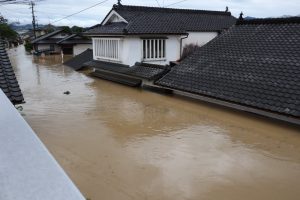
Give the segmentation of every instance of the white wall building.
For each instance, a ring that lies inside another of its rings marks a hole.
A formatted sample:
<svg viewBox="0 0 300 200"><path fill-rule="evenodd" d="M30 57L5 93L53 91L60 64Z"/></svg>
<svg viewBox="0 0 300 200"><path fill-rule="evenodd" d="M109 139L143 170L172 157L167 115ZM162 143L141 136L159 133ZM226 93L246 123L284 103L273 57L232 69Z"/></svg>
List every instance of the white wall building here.
<svg viewBox="0 0 300 200"><path fill-rule="evenodd" d="M101 24L85 32L85 35L92 37L93 45L93 56L94 60L117 63L125 65L132 66L137 62L161 65L166 65L173 61L178 61L181 57L184 47L189 44L193 44L202 46L217 36L222 31L232 26L237 20L231 16L230 12L191 10L135 6L127 6L117 3L103 20Z"/></svg>

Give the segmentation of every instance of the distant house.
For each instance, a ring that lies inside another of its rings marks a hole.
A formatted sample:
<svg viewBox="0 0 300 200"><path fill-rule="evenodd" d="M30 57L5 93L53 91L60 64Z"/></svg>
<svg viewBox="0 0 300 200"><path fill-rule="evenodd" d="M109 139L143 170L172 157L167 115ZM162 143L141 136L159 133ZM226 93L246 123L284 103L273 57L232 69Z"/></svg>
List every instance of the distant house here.
<svg viewBox="0 0 300 200"><path fill-rule="evenodd" d="M170 72L155 83L158 85L173 90L175 93L196 98L201 100L226 106L241 110L258 114L294 123L300 124L300 18L267 19L245 20L240 19L234 27L198 50L179 64L173 67Z"/></svg>
<svg viewBox="0 0 300 200"><path fill-rule="evenodd" d="M34 46L34 50L37 51L41 51L48 50L53 52L60 53L61 51L62 50L67 53L71 50L70 49L69 47L62 47L56 43L58 42L64 38L72 34L66 32L63 30L57 30L52 32L37 38L32 41L32 43Z"/></svg>
<svg viewBox="0 0 300 200"><path fill-rule="evenodd" d="M48 51L55 54L56 53L61 53L61 51L65 54L74 55L72 54L76 55L79 54L92 46L91 44L91 40L85 38L81 36L75 34L71 34L61 29L62 30L57 30L48 34L44 35L33 40L32 43L34 46L34 50L37 51Z"/></svg>
<svg viewBox="0 0 300 200"><path fill-rule="evenodd" d="M17 80L13 69L8 56L5 48L5 44L0 39L0 89L5 93L8 98L14 105L24 103L24 99Z"/></svg>
<svg viewBox="0 0 300 200"><path fill-rule="evenodd" d="M73 56L76 56L80 54L88 49L92 49L92 41L89 39L78 34L73 34L71 35L66 37L57 42L58 45L66 47L67 46L68 46L73 49L72 52Z"/></svg>
<svg viewBox="0 0 300 200"><path fill-rule="evenodd" d="M93 43L93 56L94 60L120 64L128 66L132 66L136 63L143 63L159 65L167 65L171 61L175 61L179 60L184 46L192 43L201 46L205 44L217 36L223 31L235 24L236 20L228 11L223 12L215 11L175 9L169 8L147 7L122 5L121 3L117 3L111 10L104 19L101 24L85 32L85 35L92 37Z"/></svg>

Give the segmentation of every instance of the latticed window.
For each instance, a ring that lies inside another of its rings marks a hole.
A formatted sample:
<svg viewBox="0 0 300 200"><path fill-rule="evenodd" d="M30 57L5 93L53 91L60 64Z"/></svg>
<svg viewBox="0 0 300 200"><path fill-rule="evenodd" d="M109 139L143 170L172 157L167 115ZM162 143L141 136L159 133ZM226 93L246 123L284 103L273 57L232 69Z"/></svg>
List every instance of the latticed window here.
<svg viewBox="0 0 300 200"><path fill-rule="evenodd" d="M143 39L143 60L164 60L166 57L166 39Z"/></svg>
<svg viewBox="0 0 300 200"><path fill-rule="evenodd" d="M119 61L120 59L120 39L116 38L93 38L93 42L94 48L93 46L94 51L94 55L96 59L103 59L108 60Z"/></svg>

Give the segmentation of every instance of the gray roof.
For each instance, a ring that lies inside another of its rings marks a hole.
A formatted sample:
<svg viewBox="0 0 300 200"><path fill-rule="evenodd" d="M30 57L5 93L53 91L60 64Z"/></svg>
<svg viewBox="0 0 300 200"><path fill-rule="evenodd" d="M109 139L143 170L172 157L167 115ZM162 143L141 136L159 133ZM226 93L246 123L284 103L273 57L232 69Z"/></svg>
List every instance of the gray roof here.
<svg viewBox="0 0 300 200"><path fill-rule="evenodd" d="M80 70L83 66L84 68L83 64L85 63L93 60L93 50L91 49L87 49L87 50L65 62L64 61L64 65L68 66L74 69L75 70Z"/></svg>
<svg viewBox="0 0 300 200"><path fill-rule="evenodd" d="M32 43L36 43L43 40L47 39L61 32L63 32L63 30L58 30L54 31L50 33L44 35L33 40Z"/></svg>
<svg viewBox="0 0 300 200"><path fill-rule="evenodd" d="M100 61L93 60L84 64L84 66L92 67L96 69L96 70L100 70L110 72L126 75L136 78L141 79L151 80L155 80L159 77L163 76L164 74L168 72L169 68L168 66L155 65L151 64L141 63L136 63L134 66L130 67L128 65L118 64L120 63L115 63Z"/></svg>
<svg viewBox="0 0 300 200"><path fill-rule="evenodd" d="M24 99L17 80L13 69L3 43L4 42L0 41L0 87L13 104L19 104L24 102Z"/></svg>
<svg viewBox="0 0 300 200"><path fill-rule="evenodd" d="M92 40L90 39L85 38L82 36L78 34L74 34L70 35L64 38L59 40L57 43L58 44L92 44Z"/></svg>
<svg viewBox="0 0 300 200"><path fill-rule="evenodd" d="M115 23L108 24L104 26L99 25L92 29L91 29L84 33L87 34L100 33L103 34L119 34L117 35L123 34L124 29L126 28L127 24L123 22L117 22Z"/></svg>
<svg viewBox="0 0 300 200"><path fill-rule="evenodd" d="M194 10L166 8L148 7L136 6L118 5L114 5L113 9L125 19L129 23L112 23L101 26L97 26L93 29L88 30L86 34L134 34L184 34L189 31L198 31L205 32L212 31L214 32L221 31L230 27L235 24L236 20L231 14L230 12Z"/></svg>
<svg viewBox="0 0 300 200"><path fill-rule="evenodd" d="M266 19L246 21L239 21L237 25L195 52L180 64L176 66L165 76L155 83L159 85L178 90L222 100L233 103L289 116L300 117L300 18L288 18L286 19Z"/></svg>

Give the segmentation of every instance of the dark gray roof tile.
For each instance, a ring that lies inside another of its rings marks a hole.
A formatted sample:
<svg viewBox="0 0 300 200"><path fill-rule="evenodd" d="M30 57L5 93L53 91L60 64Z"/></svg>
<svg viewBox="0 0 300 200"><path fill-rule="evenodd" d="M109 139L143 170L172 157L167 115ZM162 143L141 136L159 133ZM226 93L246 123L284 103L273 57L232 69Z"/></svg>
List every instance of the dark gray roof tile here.
<svg viewBox="0 0 300 200"><path fill-rule="evenodd" d="M184 34L189 31L221 31L230 27L235 24L236 20L231 14L230 12L210 11L180 9L164 8L150 7L134 6L120 5L116 5L112 8L128 22L128 24L122 22L108 24L101 26L97 26L94 28L87 31L86 34L96 34L94 33L103 34Z"/></svg>
<svg viewBox="0 0 300 200"><path fill-rule="evenodd" d="M300 18L290 18L286 19L273 19L249 21L240 22L234 27L198 50L180 64L171 69L169 73L159 80L155 84L175 89L207 96L248 106L292 116L300 117L300 33Z"/></svg>
<svg viewBox="0 0 300 200"><path fill-rule="evenodd" d="M4 45L2 41L0 41L0 88L3 91L13 104L19 104L24 102L24 99L17 80L16 78L12 67Z"/></svg>

